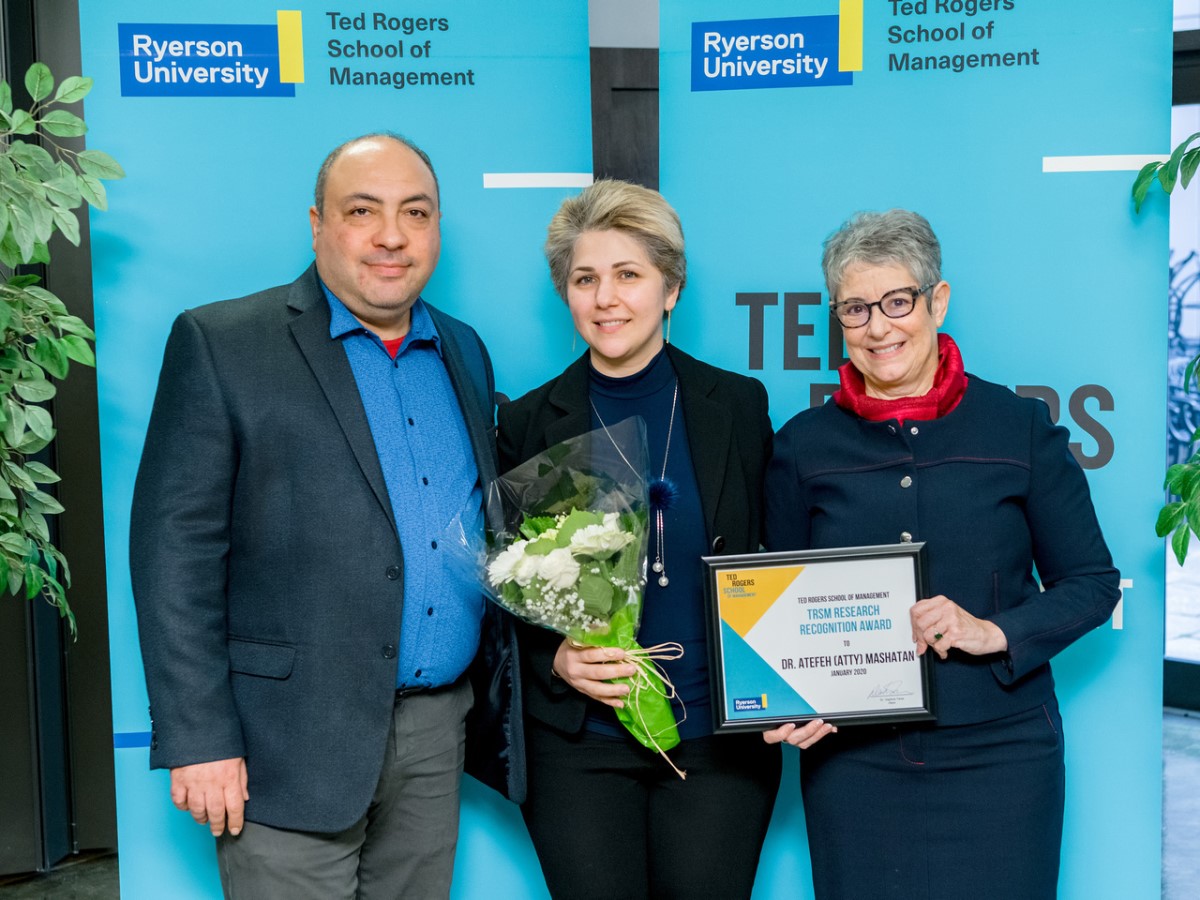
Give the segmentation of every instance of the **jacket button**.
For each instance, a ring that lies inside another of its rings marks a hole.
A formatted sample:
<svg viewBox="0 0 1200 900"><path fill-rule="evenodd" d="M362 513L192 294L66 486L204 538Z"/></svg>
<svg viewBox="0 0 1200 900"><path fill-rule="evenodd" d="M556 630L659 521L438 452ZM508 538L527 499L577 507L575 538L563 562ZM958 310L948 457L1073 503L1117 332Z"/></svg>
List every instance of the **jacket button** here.
<svg viewBox="0 0 1200 900"><path fill-rule="evenodd" d="M916 426L912 426L910 429L910 433L915 436L919 434L919 430Z"/></svg>
<svg viewBox="0 0 1200 900"><path fill-rule="evenodd" d="M910 487L913 482L913 480L910 476L906 475L900 481L900 485L902 488L906 488Z"/></svg>
<svg viewBox="0 0 1200 900"><path fill-rule="evenodd" d="M385 572L387 579L395 581L399 579L401 574L400 567L394 565L388 567Z"/></svg>
<svg viewBox="0 0 1200 900"><path fill-rule="evenodd" d="M396 648L392 645L388 644L383 646L381 652L384 659L393 659L396 655Z"/></svg>
<svg viewBox="0 0 1200 900"><path fill-rule="evenodd" d="M912 536L910 532L904 531L900 535L901 542L906 543L912 542Z"/></svg>
<svg viewBox="0 0 1200 900"><path fill-rule="evenodd" d="M712 553L721 553L725 546L725 540L723 536L717 536L712 542Z"/></svg>

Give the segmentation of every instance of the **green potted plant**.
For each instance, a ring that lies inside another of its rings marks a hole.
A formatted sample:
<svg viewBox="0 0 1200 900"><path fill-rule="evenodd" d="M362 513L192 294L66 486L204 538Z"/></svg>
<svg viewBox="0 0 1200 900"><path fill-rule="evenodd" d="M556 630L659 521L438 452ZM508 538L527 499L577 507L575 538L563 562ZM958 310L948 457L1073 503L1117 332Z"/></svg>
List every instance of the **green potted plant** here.
<svg viewBox="0 0 1200 900"><path fill-rule="evenodd" d="M49 241L56 231L78 246L81 228L75 211L85 201L101 211L108 205L102 180L124 177L123 169L111 156L97 150L74 151L55 140L82 136L87 130L84 120L63 107L80 101L91 91L92 79L72 75L56 86L49 67L35 62L25 75L24 84L31 101L28 109L14 107L11 85L0 80L0 413L0 589L31 600L41 595L56 607L74 636L76 626L65 594L71 579L66 559L52 541L47 517L64 509L44 487L60 480L58 475L36 456L51 444L57 431L47 403L56 395L54 380L65 378L71 362L94 367L93 332L84 321L69 313L63 301L40 285L41 278L27 268L50 263Z"/></svg>

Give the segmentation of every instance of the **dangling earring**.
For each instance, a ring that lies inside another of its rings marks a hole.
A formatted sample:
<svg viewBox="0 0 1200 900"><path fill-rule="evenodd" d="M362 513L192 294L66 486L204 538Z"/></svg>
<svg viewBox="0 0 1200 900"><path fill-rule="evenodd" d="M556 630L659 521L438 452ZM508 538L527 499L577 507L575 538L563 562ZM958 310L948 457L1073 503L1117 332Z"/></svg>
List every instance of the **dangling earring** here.
<svg viewBox="0 0 1200 900"><path fill-rule="evenodd" d="M668 309L667 314L667 319L666 330L665 343L670 344L671 317L672 311Z"/></svg>
<svg viewBox="0 0 1200 900"><path fill-rule="evenodd" d="M578 335L578 331L573 328L573 335L572 339L571 352L573 357L576 351L576 346Z"/></svg>

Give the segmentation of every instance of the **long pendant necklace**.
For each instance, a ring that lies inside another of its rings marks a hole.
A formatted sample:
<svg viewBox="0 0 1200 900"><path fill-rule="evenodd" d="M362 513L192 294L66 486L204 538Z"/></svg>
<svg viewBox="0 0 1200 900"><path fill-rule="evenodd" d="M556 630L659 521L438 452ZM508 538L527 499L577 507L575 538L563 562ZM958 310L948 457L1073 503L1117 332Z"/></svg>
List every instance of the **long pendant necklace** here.
<svg viewBox="0 0 1200 900"><path fill-rule="evenodd" d="M670 508L677 495L677 488L671 480L666 478L667 464L670 450L679 391L679 384L676 378L664 454L660 476L650 483L648 491L655 530L656 543L655 558L651 568L659 576L657 580L660 587L666 588L669 583L665 562L664 515L666 509ZM589 396L589 401L598 421L624 461L633 468L613 438L594 403Z"/></svg>

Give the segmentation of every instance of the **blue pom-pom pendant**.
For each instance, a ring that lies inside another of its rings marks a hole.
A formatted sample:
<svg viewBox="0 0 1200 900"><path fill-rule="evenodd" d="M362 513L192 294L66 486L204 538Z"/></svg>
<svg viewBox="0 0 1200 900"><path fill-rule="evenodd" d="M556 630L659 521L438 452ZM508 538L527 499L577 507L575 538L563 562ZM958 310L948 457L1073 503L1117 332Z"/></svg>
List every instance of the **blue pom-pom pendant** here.
<svg viewBox="0 0 1200 900"><path fill-rule="evenodd" d="M677 487L672 480L664 477L652 480L649 485L649 499L652 509L659 510L666 510L672 507L679 496Z"/></svg>

